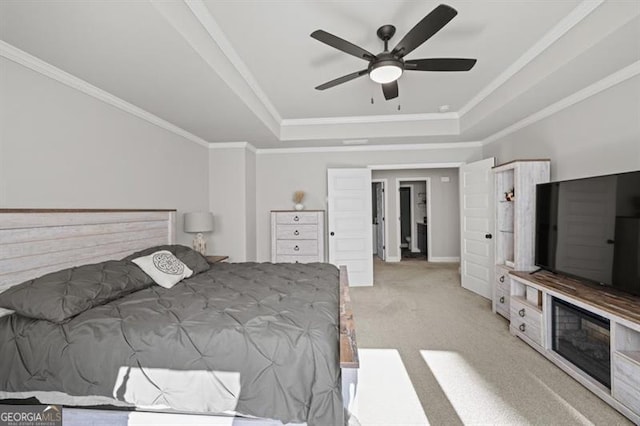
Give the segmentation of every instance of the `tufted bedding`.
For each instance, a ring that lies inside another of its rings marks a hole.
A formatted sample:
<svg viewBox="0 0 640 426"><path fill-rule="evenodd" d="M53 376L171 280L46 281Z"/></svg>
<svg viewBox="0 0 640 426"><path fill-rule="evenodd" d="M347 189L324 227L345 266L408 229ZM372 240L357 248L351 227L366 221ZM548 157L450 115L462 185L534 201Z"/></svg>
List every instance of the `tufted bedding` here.
<svg viewBox="0 0 640 426"><path fill-rule="evenodd" d="M66 396L95 397L89 401L182 412L235 413L290 422L306 422L310 425L344 425L339 362L339 271L329 264L235 264L219 263L169 289L151 285L89 309L59 323L14 314L0 318L0 397L36 395L43 390Z"/></svg>

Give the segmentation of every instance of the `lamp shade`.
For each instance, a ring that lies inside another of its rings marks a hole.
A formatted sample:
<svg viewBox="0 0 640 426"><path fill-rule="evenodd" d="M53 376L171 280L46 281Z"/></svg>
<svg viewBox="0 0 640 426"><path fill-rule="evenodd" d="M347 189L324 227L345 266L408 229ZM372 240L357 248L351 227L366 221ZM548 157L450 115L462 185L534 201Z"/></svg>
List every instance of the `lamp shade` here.
<svg viewBox="0 0 640 426"><path fill-rule="evenodd" d="M189 212L184 214L184 231L188 233L196 233L209 232L213 230L213 215L209 212Z"/></svg>

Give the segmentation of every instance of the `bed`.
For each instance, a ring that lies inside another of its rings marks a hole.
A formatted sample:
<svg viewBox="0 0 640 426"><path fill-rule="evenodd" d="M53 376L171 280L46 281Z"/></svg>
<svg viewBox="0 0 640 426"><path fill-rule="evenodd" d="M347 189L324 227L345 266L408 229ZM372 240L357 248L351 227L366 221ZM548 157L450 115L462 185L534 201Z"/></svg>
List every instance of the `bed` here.
<svg viewBox="0 0 640 426"><path fill-rule="evenodd" d="M0 210L0 292L12 293L18 283L73 266L88 265L88 272L73 284L80 289L88 277L104 277L106 273L120 274L133 288L108 290L118 296L101 302L103 288L97 296L90 294L96 305L74 314L55 312L43 320L16 314L0 316L0 399L35 397L42 403L82 406L106 405L126 409L247 416L314 425L346 423L345 408L356 390L358 359L345 270L326 264L212 264L170 289L161 288L138 274L130 262L120 260L142 249L174 243L175 211L121 210ZM57 279L39 282L45 297L56 287Z"/></svg>

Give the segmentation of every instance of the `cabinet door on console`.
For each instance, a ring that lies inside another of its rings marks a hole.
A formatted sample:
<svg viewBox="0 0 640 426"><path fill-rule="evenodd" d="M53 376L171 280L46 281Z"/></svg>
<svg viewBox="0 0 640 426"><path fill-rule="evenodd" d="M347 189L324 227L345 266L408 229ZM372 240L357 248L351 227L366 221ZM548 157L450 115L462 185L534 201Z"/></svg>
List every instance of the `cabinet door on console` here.
<svg viewBox="0 0 640 426"><path fill-rule="evenodd" d="M496 313L497 313L508 319L510 318L510 278L508 274L508 269L496 266L495 271L495 293L494 300Z"/></svg>

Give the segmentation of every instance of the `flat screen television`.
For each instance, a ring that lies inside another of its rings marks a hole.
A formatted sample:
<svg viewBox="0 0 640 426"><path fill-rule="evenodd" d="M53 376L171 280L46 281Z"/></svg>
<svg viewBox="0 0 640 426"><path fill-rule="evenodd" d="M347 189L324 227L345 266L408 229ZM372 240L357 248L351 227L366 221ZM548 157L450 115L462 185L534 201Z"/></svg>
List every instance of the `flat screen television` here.
<svg viewBox="0 0 640 426"><path fill-rule="evenodd" d="M536 208L535 263L540 268L593 282L640 296L640 171L541 184L537 185Z"/></svg>

